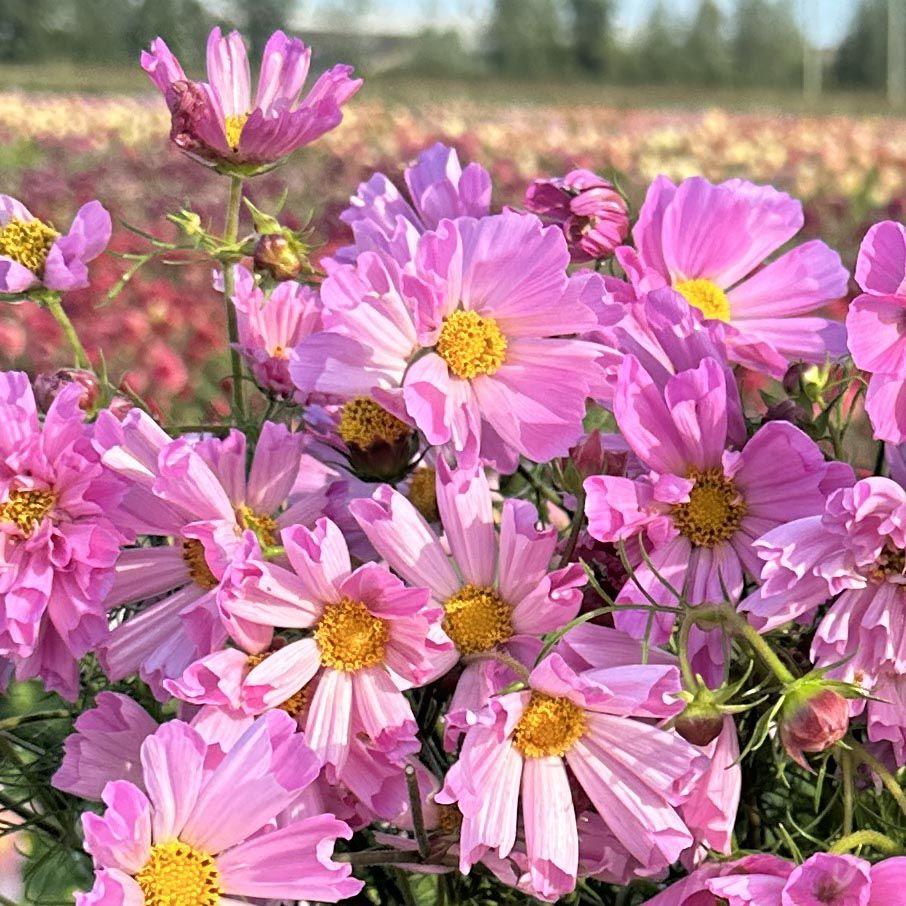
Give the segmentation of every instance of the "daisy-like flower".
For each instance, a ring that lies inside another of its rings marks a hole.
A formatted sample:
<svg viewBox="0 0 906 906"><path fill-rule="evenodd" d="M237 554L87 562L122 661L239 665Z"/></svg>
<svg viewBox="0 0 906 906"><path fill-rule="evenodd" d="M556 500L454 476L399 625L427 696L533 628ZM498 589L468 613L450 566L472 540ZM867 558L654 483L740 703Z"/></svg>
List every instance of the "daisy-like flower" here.
<svg viewBox="0 0 906 906"><path fill-rule="evenodd" d="M309 72L311 51L300 39L287 37L281 30L272 34L264 48L256 96L252 102L249 64L243 37L235 31L223 38L219 28L212 29L207 44L207 83L190 80L164 41L158 36L141 56L142 67L165 98L172 117L171 139L177 147L196 159L222 169L249 173L260 172L339 125L342 119L341 107L361 88L362 80L351 78L352 67L340 64L323 73L303 100L299 97Z"/></svg>
<svg viewBox="0 0 906 906"><path fill-rule="evenodd" d="M812 661L821 668L846 661L830 673L874 690L874 701L852 703L853 710L867 709L869 739L894 741L900 763L906 756L906 728L895 704L904 697L903 679L906 675L906 489L886 477L870 477L830 494L822 513L791 522L765 534L755 545L764 562L761 587L741 605L754 625L765 631L793 620L807 620L830 597L836 598L819 623L812 642Z"/></svg>
<svg viewBox="0 0 906 906"><path fill-rule="evenodd" d="M553 571L549 568L557 546L557 531L552 528L538 530L536 510L529 502L509 499L503 504L499 530L495 527L491 493L486 476L481 468L451 470L442 459L437 459L436 502L450 557L439 537L409 499L386 485L376 489L371 500L354 500L349 508L377 552L408 584L429 588L434 602L443 609L443 628L456 647L446 660L449 668L462 656L468 661L448 713L448 731L463 712L480 708L490 692L518 677L508 668L501 670L508 661L532 664L540 648L540 637L565 625L578 614L586 575L578 563Z"/></svg>
<svg viewBox="0 0 906 906"><path fill-rule="evenodd" d="M731 358L745 365L760 359L762 370L781 378L791 359L822 363L827 356L845 355L845 332L843 324L809 314L845 295L849 276L838 255L821 241L810 241L796 247L761 268L764 261L801 231L803 220L802 204L778 190L735 179L714 186L702 177L690 177L677 186L661 175L651 185L632 233L636 251L623 247L617 254L634 283L660 280L674 287L707 318L727 322L726 338Z"/></svg>
<svg viewBox="0 0 906 906"><path fill-rule="evenodd" d="M340 219L351 227L355 244L338 250L336 257L337 261L350 262L361 252L370 250L386 252L403 266L412 260L419 236L437 227L442 219L451 219L462 216L481 218L490 212L491 178L484 168L473 162L463 168L455 149L438 143L419 154L416 163L404 169L404 180L410 196L408 201L384 173L376 173L366 182L360 184L347 209L340 214Z"/></svg>
<svg viewBox="0 0 906 906"><path fill-rule="evenodd" d="M64 387L50 406L42 427L27 375L18 371L0 373L0 607L0 654L13 662L19 680L39 677L46 687L74 700L78 691L78 659L106 637L107 625L104 600L111 587L120 546L129 539L114 522L124 491L123 483L104 468L93 446L84 411L80 408L81 388L75 384Z"/></svg>
<svg viewBox="0 0 906 906"><path fill-rule="evenodd" d="M76 906L110 906L183 903L204 906L234 903L248 897L272 900L311 900L335 902L358 893L363 883L350 877L351 866L334 862L330 856L337 839L351 837L350 827L327 813L294 820L276 819L295 803L319 773L319 762L289 717L276 711L257 721L212 769L206 742L192 727L178 720L163 725L141 745L141 784L123 779L106 784L102 797L107 809L102 815L85 812L82 817L86 849L94 859L95 881L92 891L76 895Z"/></svg>
<svg viewBox="0 0 906 906"><path fill-rule="evenodd" d="M41 287L57 291L65 291L86 287L89 283L87 264L103 252L109 242L111 233L111 217L99 201L88 202L79 209L67 234L62 235L50 225L35 217L21 202L7 195L0 195L0 293L16 294Z"/></svg>
<svg viewBox="0 0 906 906"><path fill-rule="evenodd" d="M143 535L168 539L166 544L125 549L118 563L116 581L105 602L110 610L151 599L155 601L118 625L100 648L99 658L110 679L118 680L137 672L163 698L162 679L180 676L189 663L223 645L228 631L252 647L267 644L260 629L226 619L217 609L217 595L244 530L251 530L261 546L277 544L282 526L313 521L323 505L324 495L316 488L306 488L299 478L308 460L302 452L304 438L281 425L265 422L247 476L245 436L234 430L225 439L173 440L146 414L132 409L122 423L112 416L100 418L95 436L107 467L129 480L129 489L123 503L124 522Z"/></svg>
<svg viewBox="0 0 906 906"><path fill-rule="evenodd" d="M531 886L543 897L563 896L575 887L579 862L579 841L571 777L601 818L639 864L652 871L668 867L693 840L677 809L706 761L695 748L676 735L655 727L643 719L664 717L677 711L670 692L678 686L677 668L653 665L606 669L577 674L555 653L533 669L526 689L493 697L475 717L466 733L460 758L448 773L443 791L436 798L441 804L456 802L463 816L460 838L460 868L466 873L488 850L505 859L515 844L519 816L524 827Z"/></svg>
<svg viewBox="0 0 906 906"><path fill-rule="evenodd" d="M245 359L259 386L267 393L283 398L292 396L294 388L289 374L289 351L305 337L321 327L320 306L317 290L292 281L279 283L266 298L261 288L256 285L253 274L245 268L237 265L234 269L235 289L232 301L237 313L238 349Z"/></svg>
<svg viewBox="0 0 906 906"><path fill-rule="evenodd" d="M451 444L456 451L477 454L503 471L514 471L520 454L538 462L564 455L581 436L587 397L596 395L604 376L598 361L604 352L598 345L569 337L595 327L596 315L579 297L586 281L566 276L570 256L561 231L543 227L538 218L509 211L486 218L445 220L418 240L413 274L401 274L399 266L372 253L360 256L355 267L337 268L322 287L325 333L313 335L296 348L290 370L295 384L304 393L331 393L347 398L361 394L373 396L397 416L416 424L431 445Z"/></svg>
<svg viewBox="0 0 906 906"><path fill-rule="evenodd" d="M873 225L864 238L860 247L856 270L856 279L863 292L850 303L846 321L849 347L856 366L871 373L865 404L876 438L896 444L906 441L906 228L898 223L886 221Z"/></svg>
<svg viewBox="0 0 906 906"><path fill-rule="evenodd" d="M444 611L431 602L427 588L409 588L380 564L368 563L353 571L346 543L337 525L322 517L311 530L297 524L281 532L288 567L250 557L233 574L233 586L221 605L233 618L259 625L271 636L275 627L304 634L278 648L259 652L233 667L240 674L238 706L253 713L280 706L295 712L305 710L305 732L311 746L342 780L354 732L362 732L376 747L396 759L419 750L416 720L403 691L435 680L445 668L444 654L453 647L438 626ZM177 694L189 684L172 684Z"/></svg>
<svg viewBox="0 0 906 906"><path fill-rule="evenodd" d="M629 446L649 472L636 479L614 476L595 476L585 480L590 535L604 542L630 542L628 553L636 562L635 571L617 596L618 602L640 604L640 611L621 611L614 615L617 626L638 637L649 629L648 595L660 604L676 606L676 591L691 605L739 599L745 577L756 578L762 569L753 543L769 529L822 510L825 498L821 485L828 471L822 452L802 431L785 422L766 423L739 451L728 449L728 412L736 411L727 399L738 391L728 380L722 363L707 357L698 366L666 377L660 386L633 355L625 358L621 366L614 406L615 418ZM718 633L693 633L693 648L710 643L714 651L702 650L696 669L705 674L722 662ZM651 613L651 641L658 645L668 640L674 617L670 612ZM644 563L638 545L643 545L651 563Z"/></svg>
<svg viewBox="0 0 906 906"><path fill-rule="evenodd" d="M902 886L906 880L906 857L889 858L872 865L865 860L846 854L817 853L798 866L772 855L751 855L737 861L706 865L693 874L647 902L645 906L800 906L892 906L901 899Z"/></svg>

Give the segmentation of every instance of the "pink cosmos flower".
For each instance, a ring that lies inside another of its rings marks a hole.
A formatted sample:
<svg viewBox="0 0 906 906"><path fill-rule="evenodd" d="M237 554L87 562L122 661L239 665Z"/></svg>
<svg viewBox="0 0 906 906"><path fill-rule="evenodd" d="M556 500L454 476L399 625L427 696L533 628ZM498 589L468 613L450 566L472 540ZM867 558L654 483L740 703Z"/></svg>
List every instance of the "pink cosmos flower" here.
<svg viewBox="0 0 906 906"><path fill-rule="evenodd" d="M62 235L51 226L37 218L19 201L7 195L0 195L0 293L16 294L40 287L58 291L65 291L86 287L89 283L87 264L103 252L109 242L111 233L110 213L97 201L88 202L79 209L67 234Z"/></svg>
<svg viewBox="0 0 906 906"><path fill-rule="evenodd" d="M528 188L523 202L525 209L540 216L543 220L560 226L568 243L572 262L585 262L609 257L625 238L629 230L629 219L626 201L609 181L588 170L574 169L561 178L535 179Z"/></svg>
<svg viewBox="0 0 906 906"><path fill-rule="evenodd" d="M454 728L463 713L480 708L489 694L518 677L503 665L508 661L532 664L540 649L540 637L565 625L578 614L586 575L578 563L550 571L558 534L554 528L538 530L536 510L529 502L509 499L504 502L498 531L495 525L490 487L481 468L451 470L441 458L437 461L436 503L449 552L411 501L386 485L376 489L371 500L355 500L348 507L375 549L402 578L413 586L427 587L444 616L443 628L456 647L445 659L448 669L463 655L469 658L448 711L448 743L455 737Z"/></svg>
<svg viewBox="0 0 906 906"><path fill-rule="evenodd" d="M256 96L252 102L248 57L241 34L234 31L224 38L219 28L212 29L207 44L207 82L190 81L164 41L158 36L141 56L142 67L165 98L172 117L171 139L177 147L196 159L219 167L238 168L253 172L277 162L338 126L342 119L341 106L361 88L361 79L351 79L352 67L339 64L321 75L309 93L300 102L299 97L309 72L311 51L299 38L288 38L281 30L274 33L265 45Z"/></svg>
<svg viewBox="0 0 906 906"><path fill-rule="evenodd" d="M449 770L438 803L457 803L463 817L460 839L460 868L466 873L488 850L505 859L514 846L520 814L523 823L532 889L544 898L567 894L575 887L579 861L579 841L571 777L615 836L640 864L653 871L668 867L693 840L677 809L686 798L688 787L706 761L683 739L636 718L661 718L677 710L669 690L678 682L676 668L654 665L606 669L577 674L555 653L532 670L526 689L493 697L475 717L466 733L459 761Z"/></svg>
<svg viewBox="0 0 906 906"><path fill-rule="evenodd" d="M209 906L248 897L287 900L309 899L334 902L357 893L363 884L350 877L351 866L334 862L330 855L337 839L351 837L350 827L327 813L290 821L276 819L293 804L318 775L320 763L288 716L275 711L256 722L213 768L204 739L188 725L178 720L163 725L141 745L142 783L120 780L108 783L101 796L108 809L101 816L86 811L82 817L86 850L94 857L95 881L92 891L76 895L76 906L121 906L128 903L189 901Z"/></svg>
<svg viewBox="0 0 906 906"><path fill-rule="evenodd" d="M863 291L850 305L846 320L849 346L855 363L858 367L872 373L865 403L876 438L898 444L906 440L906 227L891 221L884 221L871 227L861 243L856 270L856 279Z"/></svg>
<svg viewBox="0 0 906 906"><path fill-rule="evenodd" d="M821 450L802 432L788 423L772 422L762 426L740 451L729 449L729 427L736 407L728 402L736 393L735 384L729 383L722 363L707 357L697 366L656 381L635 356L628 355L621 365L614 407L617 423L632 450L650 471L637 479L599 475L585 480L590 535L602 541L631 544L627 554L636 562L635 571L617 596L617 602L639 604L639 611L620 611L614 615L616 626L640 638L649 628L648 595L661 605L676 606L678 593L690 604L717 603L727 595L734 601L741 595L745 577L758 577L761 566L753 543L770 528L821 510L825 498L821 487L828 471ZM719 633L696 633L692 637L697 672L716 679L715 667L723 663ZM651 641L659 645L668 639L675 615L658 611L651 615ZM645 548L651 564L643 562L638 546Z"/></svg>
<svg viewBox="0 0 906 906"><path fill-rule="evenodd" d="M463 168L455 149L438 143L420 153L415 164L405 168L404 178L412 204L383 173L376 173L367 181L359 185L356 195L350 199L350 206L340 214L340 219L351 227L355 244L338 250L336 260L350 264L362 251L383 251L403 266L414 257L419 236L428 230L435 230L442 219L453 219L462 216L480 218L490 213L491 177L484 168L473 162Z"/></svg>
<svg viewBox="0 0 906 906"><path fill-rule="evenodd" d="M95 707L84 712L76 719L73 732L64 740L64 754L62 762L52 779L53 787L87 799L100 800L106 783L115 779L127 780L139 786L143 783L140 756L142 742L157 730L158 724L144 709L128 696L107 691L98 694Z"/></svg>
<svg viewBox="0 0 906 906"><path fill-rule="evenodd" d="M267 297L255 283L253 273L238 265L234 268L235 290L232 301L236 309L239 340L237 347L247 362L257 383L265 392L283 398L292 396L294 388L289 374L289 351L305 337L321 328L319 297L316 290L292 281L279 283Z"/></svg>
<svg viewBox="0 0 906 906"><path fill-rule="evenodd" d="M579 297L584 281L566 276L569 254L560 231L544 227L536 217L507 211L498 216L445 220L418 240L414 274L404 274L396 264L371 252L360 255L355 266L338 267L322 286L325 332L304 340L294 351L290 369L294 382L303 393L321 392L347 398L359 395L371 396L401 419L416 424L431 445L451 444L456 451L477 454L503 471L514 471L520 454L539 462L564 455L581 436L587 396L594 396L604 377L598 361L604 351L595 344L566 337L595 327L595 314Z"/></svg>
<svg viewBox="0 0 906 906"><path fill-rule="evenodd" d="M842 323L807 315L844 295L849 277L837 254L820 241L811 241L793 248L762 268L765 259L794 237L804 225L801 204L783 192L737 179L714 185L699 176L686 179L678 187L661 175L650 186L633 232L636 250L618 249L618 258L634 284L652 289L659 280L673 286L708 318L727 322L726 335L731 358L744 364L761 359L761 370L781 378L790 360L817 362L845 354L845 331Z"/></svg>
<svg viewBox="0 0 906 906"><path fill-rule="evenodd" d="M438 626L443 610L431 603L427 589L409 588L379 564L367 563L353 572L346 543L337 525L322 517L311 530L295 525L281 532L289 567L249 557L233 573L233 583L221 606L231 617L260 627L269 640L275 627L291 630L310 630L310 634L268 652L266 643L251 662L246 654L226 668L233 672L225 684L217 680L222 669L213 663L225 655L213 655L189 670L181 682L169 685L172 691L191 701L205 702L213 687L234 689L237 696L230 704L252 713L286 704L292 698L306 709L305 730L311 746L342 780L353 734L360 732L378 748L396 760L418 750L417 724L403 691L433 681L445 668L443 655L453 647Z"/></svg>
<svg viewBox="0 0 906 906"><path fill-rule="evenodd" d="M168 539L165 545L125 549L118 565L116 582L106 601L109 610L155 598L155 602L117 626L98 652L102 664L110 679L118 680L137 672L163 698L162 679L179 676L192 661L222 646L229 632L244 638L251 632L261 645L262 631L227 620L218 610L217 596L244 530L250 529L262 545L276 544L282 526L313 521L323 506L323 492L304 486L306 460L302 451L303 435L290 433L285 426L265 422L246 477L246 439L235 429L224 439L172 439L144 413L133 409L122 422L103 413L95 432L106 466L130 480L130 487L122 507L126 522L140 534Z"/></svg>
<svg viewBox="0 0 906 906"><path fill-rule="evenodd" d="M124 489L122 483L102 466L80 407L81 388L74 384L61 389L41 426L28 376L21 372L0 372L0 607L0 654L14 662L18 679L40 678L47 688L73 700L77 696L79 680L78 659L97 645L108 634L104 600L111 587L120 546L129 539L114 523Z"/></svg>
<svg viewBox="0 0 906 906"><path fill-rule="evenodd" d="M808 620L828 598L837 596L815 630L811 652L814 663L819 667L846 662L831 673L874 690L874 697L885 700L853 703L854 710L867 709L869 739L895 741L899 760L906 756L906 724L896 705L904 693L900 678L906 677L906 488L885 477L870 477L831 493L822 513L790 522L765 534L755 545L764 562L761 588L740 605L754 625L765 631L793 620Z"/></svg>

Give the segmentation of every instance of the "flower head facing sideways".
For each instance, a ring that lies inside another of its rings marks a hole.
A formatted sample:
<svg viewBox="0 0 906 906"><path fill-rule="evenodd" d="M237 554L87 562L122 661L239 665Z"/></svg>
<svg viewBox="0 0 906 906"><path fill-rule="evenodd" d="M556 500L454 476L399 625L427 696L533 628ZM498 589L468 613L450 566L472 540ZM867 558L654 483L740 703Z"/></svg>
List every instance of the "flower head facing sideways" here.
<svg viewBox="0 0 906 906"><path fill-rule="evenodd" d="M590 534L601 541L628 544L628 556L635 561L635 574L624 585L616 601L641 605L639 611L621 611L614 615L617 626L641 638L647 627L649 594L657 603L674 607L679 593L692 605L739 599L745 578L759 575L760 565L754 543L766 530L822 509L825 497L822 488L828 469L819 447L800 430L786 423L772 422L761 427L741 450L732 449L727 430L739 405L730 403L737 393L735 385L729 382L722 362L706 357L698 366L655 380L631 354L621 364L614 406L617 423L629 446L649 472L634 480L617 476L595 476L585 481ZM705 675L722 661L720 650L705 650L719 634L701 635L696 627L691 640L701 659L694 667ZM659 645L668 638L674 614L656 611L653 616L651 640Z"/></svg>
<svg viewBox="0 0 906 906"><path fill-rule="evenodd" d="M276 423L265 423L248 470L246 437L235 429L224 438L171 439L151 418L135 409L121 423L111 415L99 421L96 436L106 466L130 481L122 509L126 523L142 534L169 539L166 545L126 549L119 560L116 582L106 602L109 609L152 598L157 600L117 626L98 653L109 678L117 680L136 672L163 698L163 679L179 676L192 661L222 646L229 633L254 649L266 644L267 633L259 627L229 619L218 610L218 597L244 530L251 532L257 545L266 547L278 543L281 528L298 523L311 523L324 505L323 489L306 485L307 458L302 450L304 437Z"/></svg>
<svg viewBox="0 0 906 906"><path fill-rule="evenodd" d="M230 617L259 626L270 640L276 627L304 632L304 636L279 647L264 645L232 667L230 682L239 695L235 705L255 714L268 707L284 706L294 695L310 745L341 780L354 734L361 733L377 748L397 759L418 750L417 724L403 690L429 683L446 669L446 654L453 646L440 629L441 609L431 602L427 588L408 588L380 564L367 563L353 571L345 540L337 525L322 517L311 530L296 525L284 530L281 536L288 564L281 565L250 556L233 571L233 583L221 604ZM207 702L206 693L193 700L193 687L207 689L206 675L217 678L217 654L188 671L183 681L168 688L190 701Z"/></svg>
<svg viewBox="0 0 906 906"><path fill-rule="evenodd" d="M85 847L94 860L95 882L92 891L76 895L77 906L120 906L124 904L178 904L188 906L216 906L232 897L335 902L358 892L363 883L350 877L351 868L330 858L336 839L351 837L349 826L328 814L277 820L318 776L320 763L288 716L276 711L256 721L222 759L209 759L208 745L192 727L180 721L167 722L141 744L141 783L123 780L109 782L101 795L107 808L103 814L83 813Z"/></svg>
<svg viewBox="0 0 906 906"><path fill-rule="evenodd" d="M142 67L165 98L172 117L171 139L180 150L203 162L233 171L252 173L277 162L339 125L342 119L342 105L359 90L363 81L351 78L352 67L339 64L322 74L305 97L299 98L309 72L311 51L299 38L290 38L279 30L270 37L264 48L257 91L252 101L249 65L244 39L236 30L224 37L219 28L212 29L207 44L207 82L189 80L179 62L162 39L157 37L141 56Z"/></svg>
<svg viewBox="0 0 906 906"><path fill-rule="evenodd" d="M92 445L91 430L80 407L82 388L73 383L61 388L41 424L27 375L21 372L0 372L0 607L0 655L12 661L19 679L40 678L46 687L74 700L78 693L79 677L78 659L104 639L108 632L104 600L114 581L114 570L121 546L130 538L118 525L118 508L124 495L124 484L105 468Z"/></svg>
<svg viewBox="0 0 906 906"><path fill-rule="evenodd" d="M529 676L527 689L494 696L471 720L458 762L449 770L443 791L436 797L439 803L456 802L463 816L460 834L460 870L467 871L489 850L504 859L514 847L520 816L524 831L532 890L547 899L568 893L576 886L580 847L571 777L641 870L654 873L672 863L694 840L677 811L707 760L694 747L676 735L637 718L670 717L677 709L672 693L679 683L676 667L660 665L616 667L576 674L557 653L540 663Z"/></svg>
<svg viewBox="0 0 906 906"><path fill-rule="evenodd" d="M556 529L538 529L536 510L528 501L505 500L498 529L495 525L491 493L484 471L478 468L452 470L441 457L437 460L436 504L450 557L439 536L407 497L385 485L376 490L371 499L354 500L349 509L378 554L410 585L429 588L434 604L442 609L443 626L456 648L445 657L448 669L462 656L468 660L448 712L449 724L461 711L479 709L497 682L501 687L515 678L505 663L532 663L540 648L540 637L565 625L578 614L586 575L578 563L550 570L557 544Z"/></svg>
<svg viewBox="0 0 906 906"><path fill-rule="evenodd" d="M66 291L86 287L89 283L87 264L103 252L111 237L111 217L99 201L88 202L79 209L67 233L63 235L51 226L33 215L21 202L7 195L0 195L0 293L17 294L40 288L58 291Z"/></svg>
<svg viewBox="0 0 906 906"><path fill-rule="evenodd" d="M409 195L409 201L383 173L375 173L368 181L361 184L340 219L351 227L355 244L338 250L336 260L350 264L362 251L378 251L386 253L403 266L412 260L419 236L429 230L436 229L442 219L453 219L460 216L482 217L490 213L491 177L484 168L473 162L463 167L455 149L438 143L420 153L416 162L405 169L404 179Z"/></svg>
<svg viewBox="0 0 906 906"><path fill-rule="evenodd" d="M899 223L885 221L874 225L868 232L861 243L856 269L856 279L863 292L851 302L847 315L848 344L856 366L871 373L865 404L876 438L895 444L906 442L906 228Z"/></svg>
<svg viewBox="0 0 906 906"><path fill-rule="evenodd" d="M566 276L569 254L562 232L529 215L507 211L497 216L445 220L418 240L412 273L405 272L392 260L372 252L360 255L355 266L336 268L322 286L325 332L310 337L296 348L289 371L302 394L321 392L348 399L358 395L375 396L396 415L417 426L431 445L447 445L473 459L478 456L505 472L515 471L520 454L540 463L565 454L581 436L587 398L595 395L603 379L601 346L571 337L595 326L595 313L580 297L585 281Z"/></svg>
<svg viewBox="0 0 906 906"><path fill-rule="evenodd" d="M731 358L746 364L761 360L760 369L781 378L791 360L823 363L827 355L845 355L845 330L841 323L811 314L846 294L848 275L837 254L821 241L810 241L791 249L766 265L765 260L800 232L804 222L801 204L783 192L736 178L714 186L702 177L690 177L677 186L664 176L658 176L650 186L632 233L636 251L623 247L617 255L634 283L649 284L656 280L673 286L707 318L727 322L725 334Z"/></svg>

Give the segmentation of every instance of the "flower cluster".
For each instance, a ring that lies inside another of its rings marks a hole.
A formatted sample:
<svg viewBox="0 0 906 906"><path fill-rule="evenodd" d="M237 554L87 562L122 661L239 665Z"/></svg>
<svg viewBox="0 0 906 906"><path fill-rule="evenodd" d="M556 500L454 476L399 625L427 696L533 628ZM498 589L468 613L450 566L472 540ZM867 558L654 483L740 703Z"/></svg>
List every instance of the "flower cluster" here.
<svg viewBox="0 0 906 906"><path fill-rule="evenodd" d="M334 127L359 84L342 65L323 74L300 102L311 51L278 31L266 45L254 103L242 37L213 31L208 46L208 83L189 80L161 38L141 60L171 112L173 145L229 181L226 232L214 235L191 209L171 214L178 240L141 233L153 250L202 260L225 304L229 400L209 424L180 425L89 357L67 312L71 291L91 286L88 265L110 242L110 218L97 201L82 207L65 237L6 195L0 206L0 301L34 304L54 317L75 358L49 375L0 374L0 679L39 680L61 705L1 722L20 788L49 758L28 728L73 716L49 788L7 804L47 846L84 848L66 857L89 872L78 906L216 906L221 903L345 900L369 885L374 898L415 902L413 875L434 875L436 902L602 900L605 890L630 885L619 901L664 906L895 906L906 878L900 770L906 768L906 229L889 221L868 231L855 274L863 291L842 323L825 311L845 294L849 275L837 253L817 239L784 249L804 225L802 206L786 193L747 181L655 178L635 216L613 182L584 169L531 183L522 209L495 206L491 173L440 143L421 151L398 185L380 172L361 184L340 216L351 240L314 261L309 233L262 211L245 196L246 181L286 163L291 153Z"/></svg>

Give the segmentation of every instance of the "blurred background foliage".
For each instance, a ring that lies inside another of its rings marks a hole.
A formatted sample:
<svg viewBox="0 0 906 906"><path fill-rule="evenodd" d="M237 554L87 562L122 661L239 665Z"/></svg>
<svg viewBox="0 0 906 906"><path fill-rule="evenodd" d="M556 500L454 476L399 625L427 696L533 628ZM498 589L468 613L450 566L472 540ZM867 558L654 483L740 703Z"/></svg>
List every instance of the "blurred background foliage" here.
<svg viewBox="0 0 906 906"><path fill-rule="evenodd" d="M316 50L315 63L320 69L342 58L369 75L394 73L472 79L496 76L558 81L580 80L615 85L654 85L819 92L847 90L884 92L892 76L897 101L900 61L888 59L906 45L906 13L903 0L704 0L682 4L663 0L635 6L648 15L635 15L633 29L617 28L628 7L622 0L328 0L0 0L0 63L15 64L2 75L6 84L17 83L16 66L67 64L107 69L134 64L138 50L163 33L174 52L191 67L202 64L206 34L213 24L239 27L247 36L256 55L273 29L302 30ZM828 41L819 25L828 18L849 20ZM125 85L142 86L135 71ZM104 79L93 85L103 90Z"/></svg>

